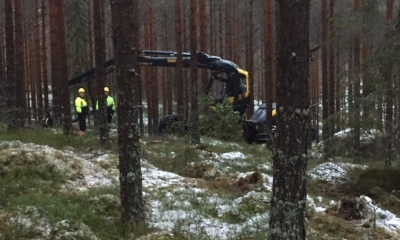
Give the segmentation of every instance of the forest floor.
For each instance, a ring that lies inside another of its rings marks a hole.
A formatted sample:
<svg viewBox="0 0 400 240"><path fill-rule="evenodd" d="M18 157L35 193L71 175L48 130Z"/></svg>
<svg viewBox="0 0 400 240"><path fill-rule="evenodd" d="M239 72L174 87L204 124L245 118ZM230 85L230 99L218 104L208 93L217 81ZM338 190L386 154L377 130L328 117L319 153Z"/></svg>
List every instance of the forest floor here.
<svg viewBox="0 0 400 240"><path fill-rule="evenodd" d="M110 133L114 143L106 149L98 147L97 135L89 132L84 138L73 136L67 138L57 131L50 129L37 129L33 128L14 134L5 133L0 128L0 239L137 239L135 235L128 237L121 235L118 175L118 159L115 130ZM267 235L269 218L268 214L273 180L271 152L263 145L249 145L243 142L229 142L203 137L201 146L187 145L188 139L172 137L164 138L141 138L142 154L143 191L148 234L138 239L262 239ZM385 169L375 162L355 165L345 158L321 159L318 154L310 154L308 175L307 220L308 239L400 239L400 209L399 192L394 183L400 182L398 169Z"/></svg>

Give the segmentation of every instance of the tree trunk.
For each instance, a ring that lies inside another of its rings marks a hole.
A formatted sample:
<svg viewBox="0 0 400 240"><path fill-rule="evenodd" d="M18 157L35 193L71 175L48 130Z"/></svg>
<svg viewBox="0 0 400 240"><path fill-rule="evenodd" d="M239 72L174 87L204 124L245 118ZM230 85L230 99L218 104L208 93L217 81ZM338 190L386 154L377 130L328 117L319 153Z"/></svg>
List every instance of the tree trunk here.
<svg viewBox="0 0 400 240"><path fill-rule="evenodd" d="M14 33L13 10L13 0L5 0L5 22L6 44L6 63L7 75L5 91L6 90L7 111L6 115L8 131L14 131L18 129L19 125L17 124L16 99L16 88L14 68L15 61L14 52Z"/></svg>
<svg viewBox="0 0 400 240"><path fill-rule="evenodd" d="M341 106L342 92L341 79L337 77L335 80L335 92L336 96L335 103L335 114L337 115L336 122L336 131L340 131L342 128L342 118L343 113L341 113ZM340 48L340 43L339 36L336 36L335 42L336 48L336 53L335 72L335 76L339 76L341 69Z"/></svg>
<svg viewBox="0 0 400 240"><path fill-rule="evenodd" d="M118 132L120 184L121 212L121 218L126 230L133 230L137 232L145 231L145 217L142 190L142 176L140 160L141 158L141 152L137 125L138 109L135 105L135 101L137 89L134 89L138 76L130 71L138 69L137 53L132 55L132 47L139 49L139 39L138 35L139 31L138 19L139 9L138 2L129 0L112 0L111 5L114 53L116 66L116 70L118 94L117 112L118 114Z"/></svg>
<svg viewBox="0 0 400 240"><path fill-rule="evenodd" d="M153 90L152 85L153 85L155 80L152 75L152 70L151 68L147 68L142 71L144 71L146 76L152 80L150 81L144 81L144 83L146 91L147 113L148 119L148 134L151 135L153 134L153 108L154 108L152 99L154 93L151 91ZM151 34L151 25L150 21L151 21L150 9L147 9L145 13L145 37L147 40L145 46L148 49L152 49L151 43L150 39L154 36Z"/></svg>
<svg viewBox="0 0 400 240"><path fill-rule="evenodd" d="M103 64L105 61L105 38L103 30L104 24L102 15L104 14L103 5L103 1L99 1L93 5L93 12L94 34L95 61L95 70L94 81L96 97L95 98L98 105L98 110L96 112L95 125L98 124L99 130L100 144L104 144L108 143L108 131L106 107L106 99L104 91L104 88L106 84L104 71Z"/></svg>
<svg viewBox="0 0 400 240"><path fill-rule="evenodd" d="M35 0L35 24L36 22L35 31L35 52L34 50L35 65L36 75L35 73L36 79L36 94L38 110L39 122L41 119L41 117L44 117L44 113L43 92L42 88L43 82L41 76L41 67L43 60L41 57L41 42L40 44L41 38L40 16L40 11L38 10L42 8L40 5L39 0Z"/></svg>
<svg viewBox="0 0 400 240"><path fill-rule="evenodd" d="M322 26L322 102L323 114L322 118L323 122L323 140L329 139L329 128L331 127L329 124L329 90L328 67L328 19L327 0L322 0L321 10Z"/></svg>
<svg viewBox="0 0 400 240"><path fill-rule="evenodd" d="M182 11L181 0L175 0L175 42L177 54L177 62L175 82L176 90L175 94L177 106L177 112L179 120L183 120L185 115L184 100L184 90L183 85L184 87L183 78L183 67L182 58L183 44L182 40L183 34Z"/></svg>
<svg viewBox="0 0 400 240"><path fill-rule="evenodd" d="M200 8L200 17L199 15L200 22L200 26L199 24L200 30L200 51L207 52L208 52L207 43L208 36L207 31L207 9L206 0L199 0ZM201 83L203 84L199 85L203 88L207 85L208 81L208 74L206 70L205 69L201 69Z"/></svg>
<svg viewBox="0 0 400 240"><path fill-rule="evenodd" d="M197 26L196 28L197 23L196 19L197 13L196 15L197 9L197 0L190 0L190 50L191 54L190 65L190 77L191 81L190 88L190 97L191 109L190 113L191 135L191 144L200 144L200 138L199 125L198 127L199 121L198 94L198 86L197 75L198 71L197 64Z"/></svg>
<svg viewBox="0 0 400 240"><path fill-rule="evenodd" d="M393 154L393 138L392 134L393 130L393 93L392 66L388 66L387 72L385 74L386 89L385 98L385 121L386 143L385 166L392 166ZM389 25L392 23L393 17L393 8L394 0L386 0L386 18ZM400 20L400 13L397 21L398 21L396 25L398 25ZM388 30L390 33L390 26Z"/></svg>
<svg viewBox="0 0 400 240"><path fill-rule="evenodd" d="M6 104L7 100L5 95L6 89L5 90L6 82L5 62L5 57L6 55L4 51L4 41L0 41L0 94L0 103L1 101L0 108L0 116L5 116L6 106ZM3 29L3 27L0 27L0 39L5 39L5 35ZM3 117L0 117L0 121L3 122Z"/></svg>
<svg viewBox="0 0 400 240"><path fill-rule="evenodd" d="M273 168L274 169L270 216L269 239L273 240L300 239L306 239L305 223L306 201L307 137L309 117L308 82L309 44L310 0L299 0L294 5L292 0L279 0L280 17L279 22L280 26L279 37L277 92L278 98L277 111L277 137L275 145Z"/></svg>
<svg viewBox="0 0 400 240"><path fill-rule="evenodd" d="M65 36L64 7L64 0L49 0L50 22L50 31L51 53L51 66L52 86L54 114L54 122L57 126L59 120L62 118L64 127L64 134L68 135L72 132L69 93L67 62Z"/></svg>
<svg viewBox="0 0 400 240"><path fill-rule="evenodd" d="M335 35L334 22L334 0L329 0L329 27L328 25L329 31L329 44L328 55L329 61L328 82L329 84L328 89L328 93L329 97L328 97L329 119L330 117L329 124L329 138L333 138L335 131L335 76L335 48L334 41Z"/></svg>
<svg viewBox="0 0 400 240"><path fill-rule="evenodd" d="M354 41L354 53L353 57L354 65L354 73L355 71L354 78L354 96L353 127L354 142L353 145L353 160L356 164L360 162L360 133L361 124L360 113L361 110L360 105L361 98L360 89L361 83L359 75L361 65L360 62L361 53L360 48L360 39L356 38ZM360 4L360 0L354 0L354 12L358 11Z"/></svg>
<svg viewBox="0 0 400 240"><path fill-rule="evenodd" d="M265 71L264 75L265 93L266 112L267 124L267 129L272 129L272 111L273 93L272 60L273 60L272 51L273 44L272 43L272 35L271 12L271 0L264 0L264 13L263 11L264 19L264 42L265 40L264 49L264 67ZM252 93L251 91L251 95L253 95Z"/></svg>
<svg viewBox="0 0 400 240"><path fill-rule="evenodd" d="M18 126L22 127L25 125L26 113L25 76L25 63L24 59L25 55L24 34L24 21L23 0L14 0L15 14L15 68L16 94L17 122Z"/></svg>
<svg viewBox="0 0 400 240"><path fill-rule="evenodd" d="M249 0L248 2L249 12L247 17L246 36L246 53L247 51L246 58L246 66L248 73L249 71L250 84L251 82L250 89L250 93L249 104L247 111L247 118L249 118L253 115L254 111L254 85L255 85L253 81L254 77L253 76L254 73L253 48L253 0ZM239 52L237 46L234 51ZM235 24L236 26L236 21Z"/></svg>
<svg viewBox="0 0 400 240"><path fill-rule="evenodd" d="M149 129L153 134L157 134L159 116L159 112L158 87L158 83L159 79L158 72L159 69L155 68L151 68L149 69L150 73L151 99L147 101L151 101L151 107L152 123L152 127L153 128ZM150 0L149 13L149 36L148 40L150 45L150 49L156 49L156 44L155 17L153 9L154 5L155 4L152 4L154 0Z"/></svg>
<svg viewBox="0 0 400 240"><path fill-rule="evenodd" d="M42 61L42 69L43 87L44 101L44 105L45 111L49 110L49 85L48 81L47 60L47 46L46 27L47 29L46 20L46 8L45 1L47 0L42 0L41 5L42 10L41 15L41 23L42 21L41 30L41 39L42 43L41 47Z"/></svg>

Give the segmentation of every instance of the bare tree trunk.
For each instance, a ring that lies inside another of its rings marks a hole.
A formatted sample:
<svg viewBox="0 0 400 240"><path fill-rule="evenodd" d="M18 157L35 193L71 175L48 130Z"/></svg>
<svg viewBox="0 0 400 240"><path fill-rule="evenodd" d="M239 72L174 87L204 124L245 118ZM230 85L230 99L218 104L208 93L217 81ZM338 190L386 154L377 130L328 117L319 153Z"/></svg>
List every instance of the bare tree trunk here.
<svg viewBox="0 0 400 240"><path fill-rule="evenodd" d="M50 22L51 57L51 68L53 97L54 123L58 124L58 122L62 116L64 128L64 134L69 135L72 131L71 120L71 116L69 96L68 71L67 66L66 46L65 39L64 6L64 0L49 0Z"/></svg>
<svg viewBox="0 0 400 240"><path fill-rule="evenodd" d="M177 112L179 120L183 120L185 115L184 101L183 74L183 65L182 61L183 41L182 43L183 34L182 11L181 0L175 0L175 42L177 53L177 62L175 82L176 90L175 94L177 105Z"/></svg>
<svg viewBox="0 0 400 240"><path fill-rule="evenodd" d="M322 118L323 122L323 140L329 139L329 130L330 126L328 121L329 121L329 90L328 67L328 17L327 0L322 0L321 10L322 26L322 102L323 114Z"/></svg>
<svg viewBox="0 0 400 240"><path fill-rule="evenodd" d="M148 71L150 71L151 81L151 105L152 125L152 129L150 129L154 134L157 133L157 129L159 117L159 112L158 87L158 83L159 77L157 73L158 73L158 69L157 68L153 68ZM149 38L148 38L150 46L150 49L155 49L156 47L155 21L155 17L153 9L153 4L149 5ZM152 4L154 0L149 0Z"/></svg>
<svg viewBox="0 0 400 240"><path fill-rule="evenodd" d="M271 0L264 0L264 13L263 11L264 19L264 62L265 76L264 74L265 90L265 96L267 125L267 129L272 130L272 114L273 92L273 78L272 63L273 59L272 50L273 45L272 42L272 29L271 10L272 12L271 5Z"/></svg>
<svg viewBox="0 0 400 240"><path fill-rule="evenodd" d="M385 74L386 87L385 100L385 121L386 143L386 147L385 166L392 166L393 154L393 138L392 134L393 130L393 93L392 66L388 66L387 72ZM394 0L386 0L386 18L390 27L390 25L393 19L393 10ZM398 20L396 21L400 21L400 14ZM388 27L388 31L392 31L389 29Z"/></svg>
<svg viewBox="0 0 400 240"><path fill-rule="evenodd" d="M42 43L41 47L42 61L42 71L43 85L44 103L44 107L46 111L49 110L49 86L48 82L47 61L47 48L46 27L47 29L46 20L46 8L45 1L47 0L42 0L41 5L42 10L41 15L41 23L42 21L41 30L41 39Z"/></svg>
<svg viewBox="0 0 400 240"><path fill-rule="evenodd" d="M152 73L152 69L148 68L146 68L145 70L144 68L145 75L150 77L151 81L144 81L145 88L146 92L147 112L148 120L148 134L151 135L153 134L153 108L156 107L151 104L153 104L152 97L153 99L152 84L153 86L155 80L153 77ZM145 13L145 39L147 39L145 46L146 48L151 49L150 38L154 37L151 33L150 21L151 21L150 9L147 9Z"/></svg>
<svg viewBox="0 0 400 240"><path fill-rule="evenodd" d="M273 93L273 101L277 101L277 91L278 71L278 67L277 54L279 47L279 32L281 31L280 28L280 7L277 1L276 0L274 5L275 9L275 32L274 30L275 36L275 42L274 40L275 46L275 52L273 60L273 67L274 65L273 72L273 87L272 85Z"/></svg>
<svg viewBox="0 0 400 240"><path fill-rule="evenodd" d="M113 0L111 3L114 53L116 64L118 95L117 111L118 115L118 134L120 183L121 213L121 217L125 230L139 233L145 230L145 217L142 188L141 153L137 124L138 110L135 105L137 89L134 89L139 76L131 73L132 70L136 71L138 67L137 53L132 56L132 47L139 49L139 28L138 21L139 7L137 1L125 0Z"/></svg>
<svg viewBox="0 0 400 240"><path fill-rule="evenodd" d="M308 95L309 37L310 0L300 0L295 4L290 0L279 0L280 20L278 63L278 80L277 93L278 97L277 131L273 167L274 171L268 239L274 240L301 239L306 239L305 217L306 209L306 196L307 142L309 102Z"/></svg>
<svg viewBox="0 0 400 240"><path fill-rule="evenodd" d="M190 95L191 109L190 113L191 135L191 144L200 144L200 134L198 125L199 121L198 95L198 86L197 75L198 71L197 66L197 26L196 28L197 22L196 18L197 6L197 0L190 0L190 50L191 54L190 65L190 76L191 80L190 89Z"/></svg>
<svg viewBox="0 0 400 240"><path fill-rule="evenodd" d="M8 131L14 131L18 129L19 125L17 124L16 99L16 90L15 75L14 68L15 60L14 53L15 55L14 34L13 9L13 0L5 0L5 22L6 44L6 63L7 75L6 84L5 91L6 89L7 113L6 115Z"/></svg>
<svg viewBox="0 0 400 240"><path fill-rule="evenodd" d="M337 77L335 80L335 92L336 96L335 103L335 114L338 115L336 119L336 130L339 131L342 129L342 117L343 113L341 113L341 107L342 89L341 85L340 78ZM338 77L341 71L340 47L340 43L339 36L336 36L335 44L336 46L336 54L335 71L335 75Z"/></svg>
<svg viewBox="0 0 400 240"><path fill-rule="evenodd" d="M89 42L89 65L91 66L95 65L94 59L93 54L94 56L94 40L93 42L94 34L94 28L93 19L92 17L94 13L94 7L93 0L88 0L87 4L88 6L87 10L88 16L88 28Z"/></svg>
<svg viewBox="0 0 400 240"><path fill-rule="evenodd" d="M207 31L207 9L206 0L199 0L200 8L200 17L199 15L200 23L199 27L200 33L200 51L207 52L208 52L207 43L208 36ZM206 70L205 69L201 69L201 85L199 85L203 88L207 85L208 81L208 74Z"/></svg>
<svg viewBox="0 0 400 240"><path fill-rule="evenodd" d="M34 56L35 60L36 80L36 91L37 89L36 96L38 109L38 113L39 119L37 120L41 120L41 117L44 117L44 111L43 92L42 88L43 82L41 76L41 67L43 60L41 57L41 38L40 13L39 9L41 9L40 5L39 0L35 0L35 25L35 51Z"/></svg>
<svg viewBox="0 0 400 240"><path fill-rule="evenodd" d="M361 65L360 62L361 55L360 52L360 39L356 38L354 41L354 69L355 73L354 80L354 100L353 123L354 137L353 152L354 150L353 157L353 161L359 164L360 160L360 129L361 125L360 112L361 111L360 104L361 97L360 90L360 79L359 74ZM354 11L358 11L360 4L360 0L354 0Z"/></svg>
<svg viewBox="0 0 400 240"><path fill-rule="evenodd" d="M23 30L24 30L24 21L23 0L14 0L15 16L15 67L14 72L15 70L16 90L16 98L17 118L18 123L16 123L21 127L25 126L26 112L25 78L24 74L26 69L24 69L25 65L24 59L25 55L24 34Z"/></svg>
<svg viewBox="0 0 400 240"><path fill-rule="evenodd" d="M329 95L328 99L329 119L330 117L329 124L329 138L333 138L335 131L335 76L335 46L334 44L335 32L333 20L334 14L334 0L329 0L329 20L328 18L329 24L328 28L329 30L329 37L328 56L329 60L328 83L328 95Z"/></svg>
<svg viewBox="0 0 400 240"><path fill-rule="evenodd" d="M0 122L3 122L5 119L2 117L5 116L6 106L7 99L6 98L6 88L5 90L6 82L5 62L5 57L6 55L4 51L4 41L0 41ZM4 32L3 27L0 27L0 39L5 39L5 35Z"/></svg>
<svg viewBox="0 0 400 240"><path fill-rule="evenodd" d="M253 73L254 75L253 44L253 0L249 0L248 2L249 12L247 17L246 38L246 53L247 51L246 58L246 66L248 73L249 71L250 84L251 82L250 89L250 93L249 104L247 111L247 117L249 118L253 115L254 111L254 85L253 78L254 80ZM234 51L238 53L238 48L236 47ZM234 24L236 25L236 21Z"/></svg>
<svg viewBox="0 0 400 240"><path fill-rule="evenodd" d="M167 111L163 115L170 114L173 112L173 100L172 102L173 97L172 82L171 73L171 69L169 68L165 68L164 70L166 83L165 86L165 91L163 91L165 94L165 101L167 106L165 110ZM164 18L164 28L165 44L165 48L170 50L170 46L169 41L170 37L168 17L168 12L167 8L164 8L163 12Z"/></svg>
<svg viewBox="0 0 400 240"><path fill-rule="evenodd" d="M103 64L105 61L105 46L104 25L103 18L104 12L103 1L99 1L94 4L93 11L94 34L95 62L95 73L94 77L95 87L96 96L95 97L98 108L96 112L95 124L98 124L99 130L100 144L106 144L109 142L106 107L106 97L104 92L104 88L106 84L104 71Z"/></svg>

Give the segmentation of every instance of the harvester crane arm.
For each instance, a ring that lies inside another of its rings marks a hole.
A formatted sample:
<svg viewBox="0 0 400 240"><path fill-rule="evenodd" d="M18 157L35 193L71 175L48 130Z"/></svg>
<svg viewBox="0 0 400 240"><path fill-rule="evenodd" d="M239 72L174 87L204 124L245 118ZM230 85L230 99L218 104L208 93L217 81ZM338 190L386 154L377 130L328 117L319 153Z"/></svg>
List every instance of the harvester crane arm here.
<svg viewBox="0 0 400 240"><path fill-rule="evenodd" d="M225 85L224 95L233 106L233 110L239 112L242 116L245 112L248 104L250 93L250 88L249 75L247 71L240 68L234 63L217 56L213 56L202 52L197 52L197 67L213 71L210 78L209 82L203 91L208 94L213 85L214 80L216 80L224 83ZM137 52L137 58L139 66L164 67L177 67L178 52L172 51L142 50L132 50ZM72 87L78 84L91 81L95 73L95 68L93 68L69 80L69 86ZM182 59L182 64L184 68L190 68L191 54L187 52L181 53ZM114 70L115 63L115 59L110 59L102 65L106 69L112 67L105 72L108 73ZM217 75L223 73L228 77L224 78Z"/></svg>

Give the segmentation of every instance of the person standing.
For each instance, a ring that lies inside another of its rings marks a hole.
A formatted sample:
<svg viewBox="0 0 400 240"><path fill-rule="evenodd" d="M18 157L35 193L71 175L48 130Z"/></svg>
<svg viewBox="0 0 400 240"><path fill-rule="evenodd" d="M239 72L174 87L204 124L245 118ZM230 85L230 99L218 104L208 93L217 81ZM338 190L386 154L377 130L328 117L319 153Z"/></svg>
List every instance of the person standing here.
<svg viewBox="0 0 400 240"><path fill-rule="evenodd" d="M116 109L115 104L113 97L110 96L110 91L108 87L104 87L104 91L106 100L106 106L107 122L110 124L112 120L112 118L114 114ZM96 110L98 110L99 109L98 102L96 104Z"/></svg>
<svg viewBox="0 0 400 240"><path fill-rule="evenodd" d="M84 100L85 95L85 91L83 88L79 88L78 92L79 96L75 99L75 107L78 117L80 131L78 132L79 136L83 136L85 134L86 128L86 118L88 114L89 111L87 103L85 99Z"/></svg>

